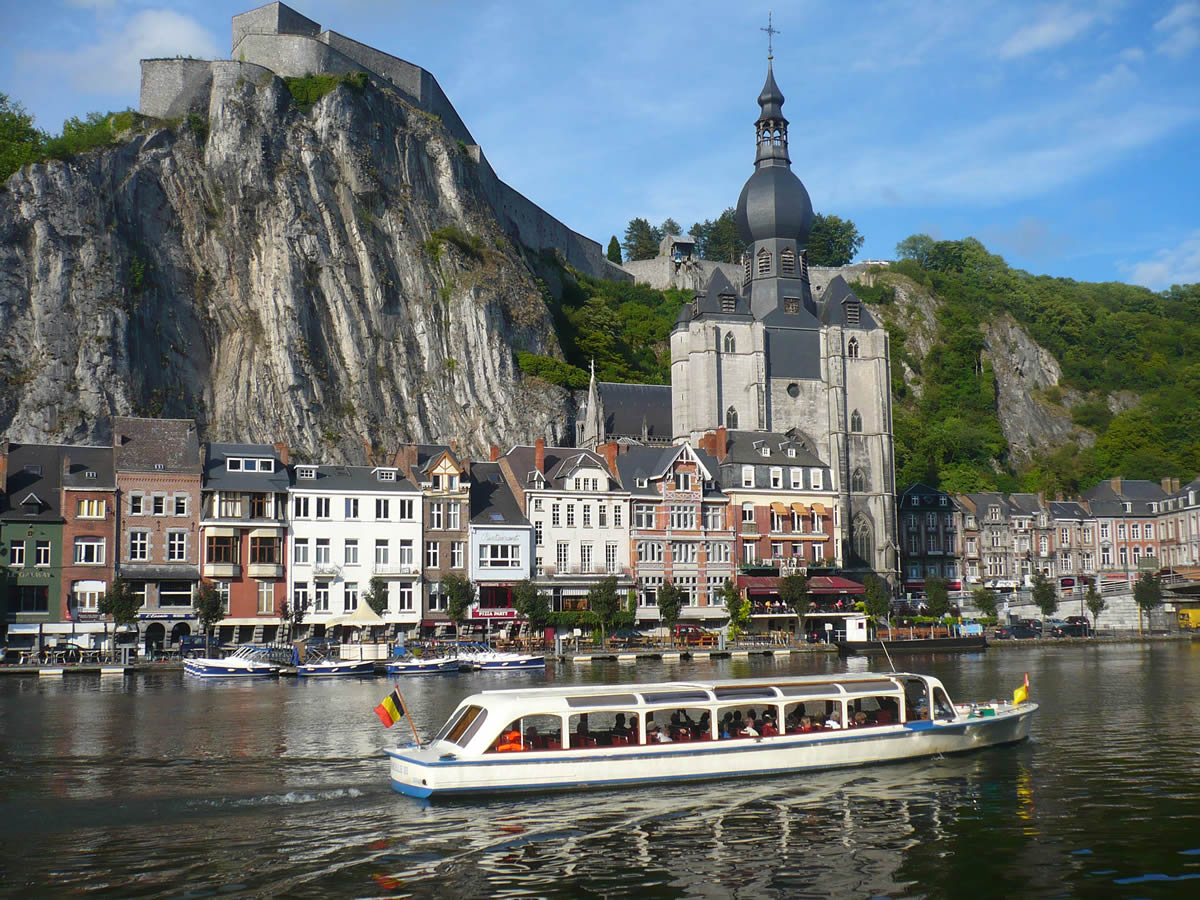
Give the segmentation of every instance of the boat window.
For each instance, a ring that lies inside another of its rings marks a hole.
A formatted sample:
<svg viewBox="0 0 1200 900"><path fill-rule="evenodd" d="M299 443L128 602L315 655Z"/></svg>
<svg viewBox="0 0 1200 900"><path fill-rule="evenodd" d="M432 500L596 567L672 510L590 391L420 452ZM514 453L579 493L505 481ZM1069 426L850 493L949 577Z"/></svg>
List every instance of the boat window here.
<svg viewBox="0 0 1200 900"><path fill-rule="evenodd" d="M933 691L934 704L937 719L952 719L957 715L944 689L940 687L935 687Z"/></svg>
<svg viewBox="0 0 1200 900"><path fill-rule="evenodd" d="M681 707L673 705L647 712L646 717L646 743L707 741L712 739L711 715L708 710L698 707ZM657 725L659 737L654 738L653 725Z"/></svg>
<svg viewBox="0 0 1200 900"><path fill-rule="evenodd" d="M847 727L858 727L893 724L899 721L900 715L899 697L894 696L860 696L847 701Z"/></svg>
<svg viewBox="0 0 1200 900"><path fill-rule="evenodd" d="M837 722L842 721L840 700L826 697L822 699L814 699L785 705L783 722L787 734L818 732L826 729L826 725L832 722L834 712L837 711Z"/></svg>
<svg viewBox="0 0 1200 900"><path fill-rule="evenodd" d="M647 704L660 704L708 703L711 699L706 691L692 690L690 691L667 691L645 692L641 695Z"/></svg>
<svg viewBox="0 0 1200 900"><path fill-rule="evenodd" d="M716 697L721 700L750 699L773 699L777 696L774 689L770 687L752 687L748 688L732 687L720 687L713 690Z"/></svg>
<svg viewBox="0 0 1200 900"><path fill-rule="evenodd" d="M779 686L780 692L786 697L799 697L827 695L838 689L828 684L820 684L818 685L783 685Z"/></svg>
<svg viewBox="0 0 1200 900"><path fill-rule="evenodd" d="M847 693L857 695L877 693L894 693L897 689L896 684L889 680L881 680L879 681L868 681L845 684L844 687Z"/></svg>
<svg viewBox="0 0 1200 900"><path fill-rule="evenodd" d="M562 717L555 714L532 714L517 719L505 726L491 743L486 752L492 753L553 750L562 749Z"/></svg>
<svg viewBox="0 0 1200 900"><path fill-rule="evenodd" d="M734 706L725 706L718 709L717 718L718 740L752 737L772 736L779 733L778 722L778 708L774 705L739 704Z"/></svg>
<svg viewBox="0 0 1200 900"><path fill-rule="evenodd" d="M569 707L626 706L634 706L638 704L638 699L632 694L612 694L608 695L590 695L567 697L567 703Z"/></svg>
<svg viewBox="0 0 1200 900"><path fill-rule="evenodd" d="M598 748L640 743L639 715L635 712L606 710L572 715L569 717L570 749Z"/></svg>
<svg viewBox="0 0 1200 900"><path fill-rule="evenodd" d="M904 681L905 693L905 721L929 719L927 689L925 682L921 679L915 678L909 678Z"/></svg>
<svg viewBox="0 0 1200 900"><path fill-rule="evenodd" d="M468 705L461 710L457 716L451 718L436 739L450 742L464 747L478 730L485 720L487 715L486 710L476 705Z"/></svg>

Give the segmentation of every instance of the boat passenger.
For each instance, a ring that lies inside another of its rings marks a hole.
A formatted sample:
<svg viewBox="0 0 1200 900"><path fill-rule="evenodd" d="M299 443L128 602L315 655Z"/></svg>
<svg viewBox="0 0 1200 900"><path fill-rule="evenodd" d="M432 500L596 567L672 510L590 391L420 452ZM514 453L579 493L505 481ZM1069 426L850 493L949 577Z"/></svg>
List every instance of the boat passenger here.
<svg viewBox="0 0 1200 900"><path fill-rule="evenodd" d="M647 743L663 743L672 742L672 739L666 734L662 732L657 723L652 720L648 722Z"/></svg>
<svg viewBox="0 0 1200 900"><path fill-rule="evenodd" d="M816 730L810 717L806 715L800 718L799 723L799 730L804 733L808 733Z"/></svg>
<svg viewBox="0 0 1200 900"><path fill-rule="evenodd" d="M497 743L496 748L496 752L517 752L524 751L525 747L521 739L521 734L519 728L519 722L513 721L502 734Z"/></svg>
<svg viewBox="0 0 1200 900"><path fill-rule="evenodd" d="M868 717L866 712L860 710L854 714L853 721L853 727L862 727L868 725Z"/></svg>
<svg viewBox="0 0 1200 900"><path fill-rule="evenodd" d="M722 719L719 730L719 738L724 739L730 738L734 732L734 719L733 714L727 712Z"/></svg>
<svg viewBox="0 0 1200 900"><path fill-rule="evenodd" d="M702 712L699 722L692 726L692 730L694 738L699 739L707 738L711 734L710 715L709 711Z"/></svg>
<svg viewBox="0 0 1200 900"><path fill-rule="evenodd" d="M751 716L743 721L742 728L736 733L741 737L758 737L760 733L757 729L755 719Z"/></svg>
<svg viewBox="0 0 1200 900"><path fill-rule="evenodd" d="M626 723L626 718L624 713L617 713L615 717L614 724L610 733L614 736L629 737L631 733L631 728Z"/></svg>
<svg viewBox="0 0 1200 900"><path fill-rule="evenodd" d="M829 715L824 725L825 728L837 730L843 728L840 713L836 708Z"/></svg>

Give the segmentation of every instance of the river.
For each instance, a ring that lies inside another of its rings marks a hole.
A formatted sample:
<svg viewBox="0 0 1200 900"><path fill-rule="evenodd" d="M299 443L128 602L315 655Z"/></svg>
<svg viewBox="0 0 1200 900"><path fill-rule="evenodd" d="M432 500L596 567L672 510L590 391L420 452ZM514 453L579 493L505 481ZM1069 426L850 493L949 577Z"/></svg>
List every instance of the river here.
<svg viewBox="0 0 1200 900"><path fill-rule="evenodd" d="M391 686L385 681L202 682L171 671L136 677L0 677L0 896L136 897L261 896L314 897L602 897L636 893L644 897L892 897L1191 896L1200 886L1200 646L1175 642L1084 647L1006 648L979 654L909 658L900 665L940 676L957 702L1007 696L1028 672L1039 710L1028 743L973 754L868 769L684 786L431 803L393 793L380 747L408 736L403 722L386 733L371 711ZM544 673L482 673L409 680L402 687L423 737L436 729L463 695L488 686L579 681L618 681L813 673L887 664L808 655L792 659L556 666Z"/></svg>

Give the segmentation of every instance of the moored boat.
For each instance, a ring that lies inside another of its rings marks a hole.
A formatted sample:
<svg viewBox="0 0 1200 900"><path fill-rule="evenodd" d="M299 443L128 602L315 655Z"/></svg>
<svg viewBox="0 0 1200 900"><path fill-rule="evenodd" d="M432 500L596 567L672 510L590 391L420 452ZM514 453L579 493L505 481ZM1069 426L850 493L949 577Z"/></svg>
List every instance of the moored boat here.
<svg viewBox="0 0 1200 900"><path fill-rule="evenodd" d="M492 650L487 648L460 652L459 658L464 669L489 670L546 668L545 655Z"/></svg>
<svg viewBox="0 0 1200 900"><path fill-rule="evenodd" d="M184 659L184 669L186 674L206 678L229 677L261 677L278 676L281 666L272 660L269 652L263 648L247 645L238 648L232 655L223 658L199 657Z"/></svg>
<svg viewBox="0 0 1200 900"><path fill-rule="evenodd" d="M459 657L416 657L410 655L389 660L386 665L386 670L389 675L407 675L450 674L459 672L461 668Z"/></svg>
<svg viewBox="0 0 1200 900"><path fill-rule="evenodd" d="M323 659L303 663L296 666L297 674L304 677L372 677L376 674L375 661L371 660L362 661L352 660Z"/></svg>
<svg viewBox="0 0 1200 900"><path fill-rule="evenodd" d="M939 679L917 674L860 673L829 676L634 685L583 685L481 692L463 700L431 743L386 748L393 788L416 797L582 788L657 782L689 781L868 765L967 751L1025 740L1037 704L994 701L955 707Z"/></svg>

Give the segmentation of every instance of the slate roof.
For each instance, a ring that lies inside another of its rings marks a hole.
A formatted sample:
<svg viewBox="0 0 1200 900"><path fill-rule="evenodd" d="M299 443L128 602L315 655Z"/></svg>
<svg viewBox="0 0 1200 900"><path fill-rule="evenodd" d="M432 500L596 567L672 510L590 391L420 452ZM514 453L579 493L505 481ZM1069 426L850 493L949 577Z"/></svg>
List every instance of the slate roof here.
<svg viewBox="0 0 1200 900"><path fill-rule="evenodd" d="M674 458L682 449L683 445L659 447L635 446L617 455L618 476L622 485L635 498L652 498L661 499L661 494L653 485L653 479L660 477L667 469ZM719 465L715 458L703 451L691 447L702 464L712 475L713 487L704 491L703 497L726 498L719 488ZM637 482L638 477L650 480L647 487L638 487Z"/></svg>
<svg viewBox="0 0 1200 900"><path fill-rule="evenodd" d="M563 490L567 489L567 480L580 464L597 467L608 474L615 480L617 474L610 471L606 460L602 455L585 449L554 447L546 447L544 453L544 461L546 484L550 489ZM527 486L533 484L531 476L535 469L536 457L536 447L519 445L514 447L505 455L520 486Z"/></svg>
<svg viewBox="0 0 1200 900"><path fill-rule="evenodd" d="M793 438L786 434L735 430L727 432L727 453L722 465L733 463L752 465L821 467L827 469L828 465L813 452L803 447L802 442ZM759 447L765 443L771 455L763 456ZM795 449L795 457L788 456L787 451L789 447Z"/></svg>
<svg viewBox="0 0 1200 900"><path fill-rule="evenodd" d="M7 482L0 519L11 521L50 522L62 520L60 501L62 477L61 447L57 445L23 444L11 444L9 449ZM37 513L28 516L22 504L32 493L40 502Z"/></svg>
<svg viewBox="0 0 1200 900"><path fill-rule="evenodd" d="M668 441L672 440L671 397L671 386L598 382L597 387L605 417L604 427L607 440L626 436L641 439L643 420L647 426L647 438Z"/></svg>
<svg viewBox="0 0 1200 900"><path fill-rule="evenodd" d="M289 485L289 475L274 446L268 444L206 443L207 456L204 468L204 489L209 490L269 493L287 492ZM270 472L227 471L226 461L229 457L267 459L274 459L274 470Z"/></svg>
<svg viewBox="0 0 1200 900"><path fill-rule="evenodd" d="M948 509L955 499L946 492L931 487L923 483L916 483L901 493L900 510L931 510ZM947 503L944 507L940 501L943 496L949 498Z"/></svg>
<svg viewBox="0 0 1200 900"><path fill-rule="evenodd" d="M1049 506L1051 515L1055 520L1068 519L1092 519L1092 514L1081 503L1072 501L1050 501Z"/></svg>
<svg viewBox="0 0 1200 900"><path fill-rule="evenodd" d="M179 474L201 474L202 470L197 429L192 419L165 419L120 417L113 418L113 445L115 453L115 465L117 472L149 472L162 471ZM163 469L155 469L161 464Z"/></svg>
<svg viewBox="0 0 1200 900"><path fill-rule="evenodd" d="M846 301L856 301L860 307L860 317L859 324L851 327L866 329L875 329L878 324L869 310L841 275L837 275L828 284L821 296L822 308L821 322L827 325L847 325L845 311Z"/></svg>
<svg viewBox="0 0 1200 900"><path fill-rule="evenodd" d="M478 462L471 466L471 489L470 496L471 524L496 527L507 526L530 526L529 520L523 515L509 486L505 480L498 464Z"/></svg>
<svg viewBox="0 0 1200 900"><path fill-rule="evenodd" d="M733 318L749 318L751 314L750 303L720 269L715 269L711 275L703 290L696 294L692 303L685 304L677 317L677 323L686 322L700 315ZM724 311L721 295L734 297L734 312Z"/></svg>
<svg viewBox="0 0 1200 900"><path fill-rule="evenodd" d="M375 473L377 468L394 468L386 467L332 465L307 466L305 463L290 467L290 486L296 490L390 493L420 493L420 489L405 477L402 471L397 470L395 481L380 481ZM295 471L301 468L315 468L317 475L313 478L299 478Z"/></svg>
<svg viewBox="0 0 1200 900"><path fill-rule="evenodd" d="M62 485L68 489L115 489L114 450L110 447L67 446L62 448L63 455L70 458L70 472L65 471L67 462L63 459ZM89 472L93 473L93 477L88 477Z"/></svg>
<svg viewBox="0 0 1200 900"><path fill-rule="evenodd" d="M444 453L448 453L460 470L464 468L462 461L449 445L439 444L431 444L427 445L417 445L417 461L416 470L422 474L428 474L434 462Z"/></svg>
<svg viewBox="0 0 1200 900"><path fill-rule="evenodd" d="M1147 516L1155 515L1150 506L1151 502L1160 502L1166 498L1166 494L1158 483L1142 480L1121 479L1119 494L1110 481L1103 481L1083 493L1082 497L1095 517L1120 517L1128 515ZM1131 504L1130 513L1125 513L1123 505L1126 501Z"/></svg>

